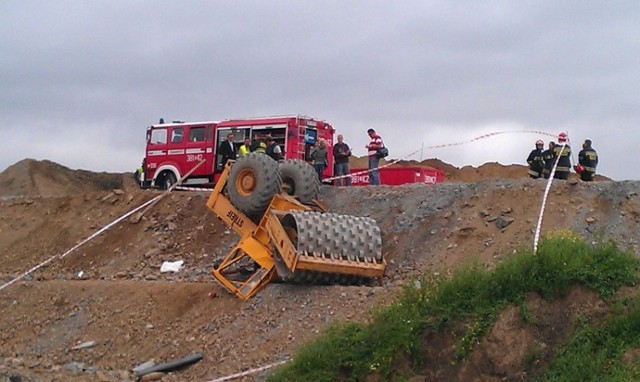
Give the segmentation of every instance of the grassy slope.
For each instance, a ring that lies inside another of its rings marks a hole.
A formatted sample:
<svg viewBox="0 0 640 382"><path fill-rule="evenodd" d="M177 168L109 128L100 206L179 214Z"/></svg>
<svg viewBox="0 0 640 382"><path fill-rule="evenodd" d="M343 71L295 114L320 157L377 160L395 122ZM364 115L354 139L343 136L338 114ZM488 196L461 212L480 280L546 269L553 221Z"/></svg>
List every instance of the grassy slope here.
<svg viewBox="0 0 640 382"><path fill-rule="evenodd" d="M465 358L493 325L499 312L511 304L523 306L527 295L533 292L548 300L562 298L574 285L579 284L594 290L603 298L608 299L622 286L635 284L639 278L640 261L631 253L620 251L614 243L587 244L570 233L563 232L542 242L535 257L528 249L519 251L490 271L474 265L458 270L450 280L426 277L405 290L397 304L375 311L370 324L346 323L334 326L322 337L302 348L291 363L278 370L270 377L268 381L333 381L340 380L355 381L362 380L373 374L384 380L403 380L402 369L398 370L398 364L410 364L414 370L420 370L420 363L424 361L421 339L425 333L442 331L461 322L466 322L466 333L457 339L455 359L450 360L453 368L458 360ZM536 379L543 380L581 381L590 380L638 380L638 370L621 361L624 352L637 346L640 335L640 303L632 299L614 302L609 319L603 323L583 322L562 348L555 351L556 356ZM526 317L525 308L520 316Z"/></svg>

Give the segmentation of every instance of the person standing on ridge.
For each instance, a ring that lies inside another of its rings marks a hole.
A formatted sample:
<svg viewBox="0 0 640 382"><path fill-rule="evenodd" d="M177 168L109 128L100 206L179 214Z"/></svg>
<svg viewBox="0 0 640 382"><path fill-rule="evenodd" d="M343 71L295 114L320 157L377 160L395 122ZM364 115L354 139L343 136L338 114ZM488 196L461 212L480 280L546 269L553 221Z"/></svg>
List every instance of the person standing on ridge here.
<svg viewBox="0 0 640 382"><path fill-rule="evenodd" d="M273 159L277 161L281 159L282 159L283 155L280 146L276 143L271 135L267 135L266 140L267 145L265 151L265 153Z"/></svg>
<svg viewBox="0 0 640 382"><path fill-rule="evenodd" d="M319 182L322 183L324 169L327 167L328 157L328 152L325 140L320 137L315 143L310 152L310 157L312 160L312 164L317 174Z"/></svg>
<svg viewBox="0 0 640 382"><path fill-rule="evenodd" d="M544 168L545 162L544 162L542 153L543 153L544 142L541 140L537 140L535 143L535 149L531 151L527 159L527 162L529 165L528 173L531 178L535 179L539 179L542 175Z"/></svg>
<svg viewBox="0 0 640 382"><path fill-rule="evenodd" d="M542 152L542 156L544 161L543 178L547 179L549 178L553 167L554 166L556 157L554 152L555 142L550 141L548 145L548 149Z"/></svg>
<svg viewBox="0 0 640 382"><path fill-rule="evenodd" d="M558 136L558 144L554 148L554 154L555 158L560 157L556 169L554 177L556 179L566 180L569 176L571 168L571 149L567 142L568 138L567 133L561 132Z"/></svg>
<svg viewBox="0 0 640 382"><path fill-rule="evenodd" d="M351 151L348 145L343 142L343 135L338 135L337 138L338 142L333 147L333 154L335 162L335 176L339 178L336 181L336 186L351 186L351 178L349 175L349 158L351 155Z"/></svg>
<svg viewBox="0 0 640 382"><path fill-rule="evenodd" d="M579 152L578 157L579 164L582 166L582 171L580 175L581 180L586 181L591 181L593 180L598 162L598 155L595 149L592 148L592 142L590 139L586 139L582 146L583 149Z"/></svg>
<svg viewBox="0 0 640 382"><path fill-rule="evenodd" d="M367 132L371 140L365 147L368 149L368 159L369 177L369 181L370 185L380 185L380 180L378 168L379 166L379 159L377 156L377 150L383 147L383 142L381 137L377 135L374 129L370 128Z"/></svg>

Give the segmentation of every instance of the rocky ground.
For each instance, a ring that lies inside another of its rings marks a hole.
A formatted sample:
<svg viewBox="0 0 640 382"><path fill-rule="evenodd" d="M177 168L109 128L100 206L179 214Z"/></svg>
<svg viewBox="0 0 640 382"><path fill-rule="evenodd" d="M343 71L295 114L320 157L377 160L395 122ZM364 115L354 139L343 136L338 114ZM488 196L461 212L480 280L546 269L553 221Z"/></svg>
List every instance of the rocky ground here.
<svg viewBox="0 0 640 382"><path fill-rule="evenodd" d="M136 380L132 368L150 360L162 364L200 351L204 359L188 368L162 376L163 381L210 380L286 359L335 320L367 320L373 306L388 304L405 284L424 272L448 274L463 262L475 261L490 268L515 249L531 245L546 181L527 179L525 167L494 164L458 169L435 160L417 164L438 167L446 171L448 180L444 184L339 188L323 186L321 196L333 212L374 218L381 228L387 269L384 279L365 286L328 286L271 284L246 303L227 293L210 274L211 267L236 243L238 237L205 207L208 193L172 192L144 214L142 220L126 219L70 253L66 251L119 217L160 193L138 189L129 175L73 171L51 162L24 160L0 173L0 283L9 282L40 263L51 261L0 291L0 381L115 381ZM542 233L571 228L590 240L610 238L637 254L640 219L640 181L613 182L601 177L598 182L556 181L551 188L542 225ZM501 363L521 345L508 339L516 332L507 312L492 331L490 341L471 358L489 365L461 374L465 380L499 380L516 372ZM163 261L185 260L179 273L160 273ZM562 321L567 312L538 302L541 311ZM597 311L599 303L583 292L572 301L587 301L580 307ZM437 380L447 373L444 368L420 380ZM434 347L452 346L445 341L434 341ZM244 380L263 379L260 373Z"/></svg>

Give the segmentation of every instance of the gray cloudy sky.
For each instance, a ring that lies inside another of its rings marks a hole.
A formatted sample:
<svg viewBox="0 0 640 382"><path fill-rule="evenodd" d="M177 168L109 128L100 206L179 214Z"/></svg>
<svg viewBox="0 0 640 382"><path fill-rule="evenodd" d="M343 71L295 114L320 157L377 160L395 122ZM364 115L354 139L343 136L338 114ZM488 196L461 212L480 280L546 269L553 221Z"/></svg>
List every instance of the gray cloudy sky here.
<svg viewBox="0 0 640 382"><path fill-rule="evenodd" d="M211 120L270 115L308 115L331 122L359 156L365 154L366 128L377 128L395 159L426 146L422 158L438 158L459 167L490 162L523 164L536 139L552 138L528 133L505 134L450 148L432 149L428 146L462 142L490 132L529 130L569 133L576 156L583 139L591 138L602 159L597 172L617 180L640 179L639 131L640 117L640 1L627 1L120 1L0 1L0 134L0 171L23 158L48 159L72 168L115 172L134 171L144 154L146 127L164 116L165 120ZM421 160L419 153L408 159Z"/></svg>

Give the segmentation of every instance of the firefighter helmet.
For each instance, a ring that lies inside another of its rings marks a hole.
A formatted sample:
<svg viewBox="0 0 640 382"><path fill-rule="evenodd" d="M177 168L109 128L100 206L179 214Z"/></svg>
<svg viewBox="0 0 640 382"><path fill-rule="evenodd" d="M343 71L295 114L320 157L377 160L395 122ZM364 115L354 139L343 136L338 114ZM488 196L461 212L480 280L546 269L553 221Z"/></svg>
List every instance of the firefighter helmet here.
<svg viewBox="0 0 640 382"><path fill-rule="evenodd" d="M544 145L544 142L541 140L537 140L535 143L536 146L540 145Z"/></svg>
<svg viewBox="0 0 640 382"><path fill-rule="evenodd" d="M565 132L561 132L558 136L558 142L561 143L565 143L567 140L567 134Z"/></svg>

